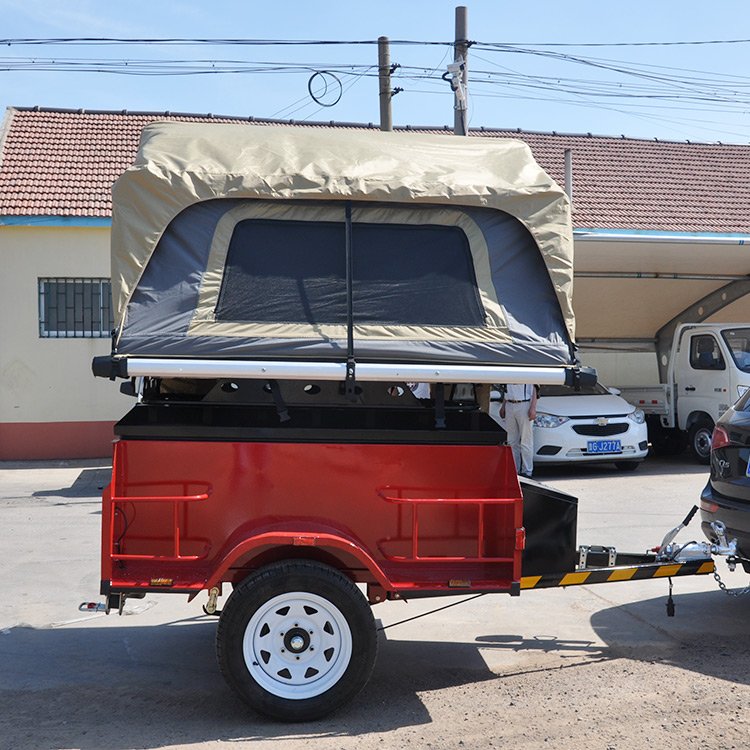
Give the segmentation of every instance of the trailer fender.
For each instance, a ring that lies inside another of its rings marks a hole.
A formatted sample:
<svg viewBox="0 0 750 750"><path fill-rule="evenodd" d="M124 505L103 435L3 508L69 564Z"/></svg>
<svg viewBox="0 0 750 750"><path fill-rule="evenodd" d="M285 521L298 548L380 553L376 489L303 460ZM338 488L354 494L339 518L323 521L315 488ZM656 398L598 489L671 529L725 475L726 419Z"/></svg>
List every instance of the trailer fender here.
<svg viewBox="0 0 750 750"><path fill-rule="evenodd" d="M224 581L227 573L238 561L252 557L254 552L271 547L313 547L323 550L333 550L346 552L354 557L369 570L380 586L387 590L392 589L392 585L382 569L368 553L358 543L339 535L326 532L294 531L286 530L261 533L245 539L234 546L224 557L219 565L207 579L205 588L210 589Z"/></svg>

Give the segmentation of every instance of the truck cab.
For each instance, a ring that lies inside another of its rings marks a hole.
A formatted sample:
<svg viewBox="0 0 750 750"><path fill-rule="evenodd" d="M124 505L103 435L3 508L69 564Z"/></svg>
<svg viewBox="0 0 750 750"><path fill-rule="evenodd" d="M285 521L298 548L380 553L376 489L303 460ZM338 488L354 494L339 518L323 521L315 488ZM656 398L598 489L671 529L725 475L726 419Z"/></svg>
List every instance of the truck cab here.
<svg viewBox="0 0 750 750"><path fill-rule="evenodd" d="M700 461L707 461L710 450L711 434L716 421L750 386L750 325L697 324L680 326L675 333L672 361L670 367L670 381L675 407L676 427L687 433L690 449Z"/></svg>

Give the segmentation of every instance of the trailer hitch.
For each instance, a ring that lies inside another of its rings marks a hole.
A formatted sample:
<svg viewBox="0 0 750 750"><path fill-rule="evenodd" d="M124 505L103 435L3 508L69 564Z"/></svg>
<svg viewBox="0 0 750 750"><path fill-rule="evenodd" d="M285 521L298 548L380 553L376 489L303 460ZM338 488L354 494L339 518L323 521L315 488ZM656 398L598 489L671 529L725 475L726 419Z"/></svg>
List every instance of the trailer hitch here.
<svg viewBox="0 0 750 750"><path fill-rule="evenodd" d="M726 557L726 561L730 571L734 571L737 563L737 539L728 540L724 523L720 521L711 522L710 526L717 541L716 543L692 541L684 544L677 544L673 541L677 534L690 523L698 508L694 505L684 521L665 535L660 547L653 549L657 554L657 559L667 562L684 563L693 560L700 560L717 556ZM738 592L730 591L723 582L718 572L714 566L713 576L721 590L730 595L741 596L750 592L750 585ZM668 598L666 603L667 615L673 618L675 611L675 606L672 594L672 580L670 576Z"/></svg>
<svg viewBox="0 0 750 750"><path fill-rule="evenodd" d="M679 532L688 525L698 510L697 506L693 506L683 522L668 532L660 545L652 550L660 561L681 563L692 560L707 559L713 556L721 556L726 557L730 570L735 570L737 553L737 539L728 540L726 534L726 526L720 521L715 521L710 524L712 530L717 540L717 543L692 541L684 544L677 544L673 541Z"/></svg>

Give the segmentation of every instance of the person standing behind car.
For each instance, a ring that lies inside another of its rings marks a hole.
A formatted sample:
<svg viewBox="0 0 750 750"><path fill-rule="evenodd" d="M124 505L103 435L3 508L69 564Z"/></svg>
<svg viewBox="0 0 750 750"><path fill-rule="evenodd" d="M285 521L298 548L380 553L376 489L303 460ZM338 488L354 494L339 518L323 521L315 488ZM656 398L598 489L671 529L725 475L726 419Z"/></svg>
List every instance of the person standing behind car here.
<svg viewBox="0 0 750 750"><path fill-rule="evenodd" d="M522 476L531 478L533 473L533 422L536 416L537 390L536 385L522 384L507 384L505 388L505 396L500 408L500 417L505 420L508 443L511 447L517 471Z"/></svg>

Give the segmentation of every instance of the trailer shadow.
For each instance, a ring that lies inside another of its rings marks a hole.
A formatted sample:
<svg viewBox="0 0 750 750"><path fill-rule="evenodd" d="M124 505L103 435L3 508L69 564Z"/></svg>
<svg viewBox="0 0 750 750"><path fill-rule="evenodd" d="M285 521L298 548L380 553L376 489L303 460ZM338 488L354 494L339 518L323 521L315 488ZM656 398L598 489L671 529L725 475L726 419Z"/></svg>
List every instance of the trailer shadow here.
<svg viewBox="0 0 750 750"><path fill-rule="evenodd" d="M102 616L83 623L45 629L18 627L0 632L1 693L0 732L8 748L38 750L73 746L86 750L120 750L197 744L202 742L275 741L361 736L432 723L432 718L421 696L427 692L486 682L490 692L519 674L581 667L615 659L630 659L669 665L740 684L750 684L750 641L742 630L750 615L750 596L733 600L717 591L676 596L677 618L666 618L663 597L603 609L590 619L600 641L566 640L563 634L540 636L532 623L523 634L483 634L465 642L433 642L381 636L379 657L371 681L354 701L335 715L313 723L285 724L269 721L247 710L225 684L217 668L214 651L215 620L204 616L153 625L116 625ZM512 654L515 667L491 671L487 659Z"/></svg>
<svg viewBox="0 0 750 750"><path fill-rule="evenodd" d="M631 659L669 665L701 675L712 677L743 685L750 685L750 639L747 634L747 624L750 619L750 595L733 597L716 590L675 595L675 617L666 617L665 596L631 602L601 610L592 616L591 624L598 637L606 643L610 653ZM740 573L741 581L727 581L728 585L744 585L748 578Z"/></svg>
<svg viewBox="0 0 750 750"><path fill-rule="evenodd" d="M214 651L215 619L203 617L156 625L113 626L101 616L83 624L44 629L17 627L0 632L1 694L0 731L5 746L20 750L42 750L72 746L86 750L120 750L225 741L280 740L295 738L330 738L381 733L393 729L430 723L432 719L419 696L423 692L494 679L474 643L432 643L381 639L380 655L372 678L360 696L333 716L311 723L285 724L265 719L248 710L229 689L218 671Z"/></svg>
<svg viewBox="0 0 750 750"><path fill-rule="evenodd" d="M36 491L31 493L32 497L56 497L72 499L91 498L100 499L104 487L109 483L111 476L111 468L106 467L102 468L90 468L82 469L72 485L56 489Z"/></svg>

